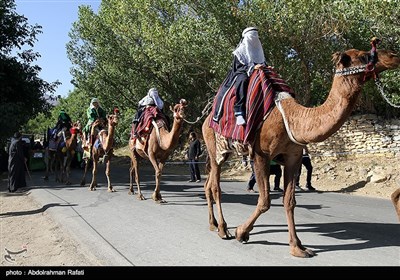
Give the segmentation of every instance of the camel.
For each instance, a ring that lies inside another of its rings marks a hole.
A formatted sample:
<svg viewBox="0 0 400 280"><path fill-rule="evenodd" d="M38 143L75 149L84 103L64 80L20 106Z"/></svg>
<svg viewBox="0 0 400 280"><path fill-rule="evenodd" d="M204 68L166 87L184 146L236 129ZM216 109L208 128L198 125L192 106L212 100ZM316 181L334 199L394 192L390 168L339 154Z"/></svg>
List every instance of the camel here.
<svg viewBox="0 0 400 280"><path fill-rule="evenodd" d="M79 121L74 123L70 131L65 132L65 152L64 153L63 148L57 146L57 151L50 150L47 146L47 156L46 173L44 179L48 180L49 173L55 163L55 176L56 182L64 182L64 178L67 185L71 183L69 179L70 175L70 165L74 156L77 145L77 134L81 132L81 125ZM60 137L64 137L64 136L60 135ZM50 135L47 136L49 139ZM66 158L63 157L66 155Z"/></svg>
<svg viewBox="0 0 400 280"><path fill-rule="evenodd" d="M70 130L71 135L70 137L66 139L66 157L64 161L62 172L62 178L64 178L64 173L65 175L65 182L68 186L69 185L71 184L70 179L71 168L70 168L77 146L78 140L78 136L81 132L82 127L80 122L79 121L75 122Z"/></svg>
<svg viewBox="0 0 400 280"><path fill-rule="evenodd" d="M131 161L130 176L130 184L129 195L134 194L133 183L133 178L134 174L138 192L137 199L141 200L145 200L140 187L138 168L138 161L139 157L150 161L155 171L155 177L156 185L152 197L153 200L158 203L165 203L166 201L162 199L160 191L160 182L164 165L166 161L177 145L180 137L185 115L185 109L187 105L187 101L181 98L180 103L176 104L172 110L174 119L171 131L168 131L165 125L158 129L154 127L149 135L147 144L143 149L143 145L136 144L135 139L130 139L129 144Z"/></svg>
<svg viewBox="0 0 400 280"><path fill-rule="evenodd" d="M288 226L290 253L297 257L310 257L316 255L313 251L303 246L296 232L294 217L294 210L296 205L295 194L295 177L298 172L301 161L303 145L310 143L322 142L338 130L350 115L355 106L365 80L370 79L377 73L399 67L400 59L395 53L387 50L378 50L378 58L374 71L366 71L366 66L370 57L370 52L351 49L341 53L337 53L333 55L336 71L331 90L325 102L320 107L308 108L301 105L290 96L280 101L288 126L288 133L285 127L283 115L278 108L274 107L257 132L254 142L249 145L250 154L254 159L254 167L259 190L258 202L255 210L247 220L236 228L235 236L238 241L246 243L249 239L249 234L258 217L269 209L271 205L269 178L269 161L279 156L284 166L284 183L283 202ZM221 162L216 161L216 136L213 129L209 127L211 113L206 119L202 127L203 135L209 155L209 161L208 166L209 174L204 186L209 212L209 230L218 230L218 235L222 238L231 238L222 211L220 181L221 166L230 154L225 155ZM213 202L215 202L218 212L218 222L215 217L213 210Z"/></svg>
<svg viewBox="0 0 400 280"><path fill-rule="evenodd" d="M395 208L396 212L398 216L399 222L400 220L400 188L399 188L393 192L391 196L391 200Z"/></svg>
<svg viewBox="0 0 400 280"><path fill-rule="evenodd" d="M114 142L115 128L118 123L118 114L117 113L107 116L108 122L108 131L100 131L98 136L102 135L101 140L101 146L93 145L91 152L91 156L93 161L92 178L89 188L92 191L96 190L97 185L96 174L97 176L98 163L101 157L103 157L103 161L106 165L105 173L107 178L108 184L108 192L115 192L115 189L112 187L110 179L110 162L113 155L113 146ZM85 167L84 174L81 181L81 186L84 186L86 182L86 175L89 165L89 159L87 159ZM94 135L96 126L100 123L98 119L93 123L91 131L91 135Z"/></svg>

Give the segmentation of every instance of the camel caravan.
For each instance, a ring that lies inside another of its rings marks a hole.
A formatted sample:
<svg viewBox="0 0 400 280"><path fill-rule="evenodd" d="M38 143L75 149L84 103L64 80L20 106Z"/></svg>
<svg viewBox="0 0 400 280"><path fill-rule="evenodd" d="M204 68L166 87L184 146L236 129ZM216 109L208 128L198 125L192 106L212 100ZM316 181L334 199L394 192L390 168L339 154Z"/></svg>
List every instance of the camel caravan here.
<svg viewBox="0 0 400 280"><path fill-rule="evenodd" d="M208 154L206 167L208 174L204 187L208 208L209 229L217 232L219 237L225 239L233 238L224 219L221 197L220 179L222 166L234 152L240 155L249 155L254 161L254 169L259 190L258 202L254 211L247 220L237 227L234 234L236 239L241 242L247 242L254 225L259 216L268 211L271 205L269 174L269 161L274 160L284 167L284 180L283 203L287 220L290 251L291 255L304 258L314 256L314 252L303 245L297 234L294 215L296 205L295 192L295 181L301 162L303 147L310 143L322 142L336 132L345 122L355 107L363 86L367 80L376 79L379 73L400 67L400 59L398 55L388 50L376 50L376 39L370 52L353 49L333 54L332 59L335 70L331 89L324 103L318 107L308 108L300 105L294 97L294 93L271 67L265 66L256 68L250 77L247 92L246 106L247 126L237 122L237 115L235 111L235 91L228 89L219 106L215 97L213 108L202 124L202 131ZM133 179L137 188L137 199L144 200L140 185L138 163L140 158L150 161L155 171L155 188L151 198L158 203L164 203L160 189L160 183L163 169L167 160L177 145L181 134L188 102L182 99L170 109L173 114L172 127L157 103L143 105L139 108L141 121L133 126L129 143L131 166L129 170L130 182L129 194L134 195ZM110 179L110 163L112 158L115 130L118 124L118 110L107 117L107 126L96 133L96 127L100 125L100 120L94 121L90 128L90 144L87 148L90 154L85 160L93 159L92 178L89 188L91 191L96 190L97 184L96 176L100 159L106 164L107 188L108 192L114 192ZM65 182L69 183L69 163L77 142L77 134L82 130L78 122L71 129L71 136L65 138L66 156L58 149L48 154L51 161L56 161L61 171L60 181L65 174ZM400 220L400 189L391 196ZM86 164L81 186L85 186L85 178L90 164ZM214 121L216 114L220 114L218 122ZM217 218L214 214L214 203L217 209Z"/></svg>

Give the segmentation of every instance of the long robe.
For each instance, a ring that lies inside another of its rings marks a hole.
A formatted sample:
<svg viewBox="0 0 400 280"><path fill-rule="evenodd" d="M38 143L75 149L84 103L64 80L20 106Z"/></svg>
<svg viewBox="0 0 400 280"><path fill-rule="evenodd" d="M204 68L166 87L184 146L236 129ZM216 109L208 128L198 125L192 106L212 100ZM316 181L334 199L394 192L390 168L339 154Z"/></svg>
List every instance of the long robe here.
<svg viewBox="0 0 400 280"><path fill-rule="evenodd" d="M235 55L232 63L232 67L223 83L220 87L218 91L214 102L216 102L215 110L213 114L213 121L218 122L222 115L223 100L226 95L232 87L234 88L236 97L235 105L234 106L235 116L241 115L245 118L245 111L246 113L245 104L247 91L249 79L247 72L249 69L249 67L240 63Z"/></svg>
<svg viewBox="0 0 400 280"><path fill-rule="evenodd" d="M9 150L8 169L8 188L10 192L15 192L19 188L26 187L25 170L25 162L23 140L14 138L11 143Z"/></svg>

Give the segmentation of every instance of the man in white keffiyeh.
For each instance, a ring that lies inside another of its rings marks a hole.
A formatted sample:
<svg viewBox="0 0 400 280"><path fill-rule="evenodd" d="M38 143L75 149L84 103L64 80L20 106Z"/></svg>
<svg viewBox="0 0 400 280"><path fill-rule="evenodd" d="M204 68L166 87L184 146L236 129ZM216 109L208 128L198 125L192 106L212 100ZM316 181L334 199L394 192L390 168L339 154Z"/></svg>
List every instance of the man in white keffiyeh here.
<svg viewBox="0 0 400 280"><path fill-rule="evenodd" d="M232 67L228 75L218 92L215 102L217 102L214 113L213 118L217 123L222 115L223 100L232 87L234 87L236 98L234 109L236 118L236 125L246 125L245 114L246 110L245 105L249 78L254 70L266 65L266 63L262 46L258 36L258 30L254 27L247 27L242 33L242 38L238 46L233 52L234 57L233 60Z"/></svg>
<svg viewBox="0 0 400 280"><path fill-rule="evenodd" d="M154 106L158 107L159 110L162 111L164 104L163 100L160 97L157 89L155 88L151 88L148 92L146 96L141 99L138 104L138 108L133 120L132 130L135 135L137 125L140 121L140 119L144 110L147 106Z"/></svg>

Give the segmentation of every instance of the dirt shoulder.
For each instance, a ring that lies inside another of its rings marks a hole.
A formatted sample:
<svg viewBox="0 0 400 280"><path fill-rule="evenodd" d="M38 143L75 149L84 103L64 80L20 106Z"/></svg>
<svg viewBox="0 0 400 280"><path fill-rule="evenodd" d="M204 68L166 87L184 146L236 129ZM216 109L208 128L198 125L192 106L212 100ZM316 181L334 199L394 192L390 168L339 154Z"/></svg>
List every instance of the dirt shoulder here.
<svg viewBox="0 0 400 280"><path fill-rule="evenodd" d="M79 244L67 234L62 229L48 214L45 209L34 200L29 190L20 189L17 193L9 193L7 189L7 181L6 174L2 174L0 186L0 202L1 206L0 217L0 250L1 254L0 266L86 266L101 265L101 262L87 252L84 253L79 250Z"/></svg>

